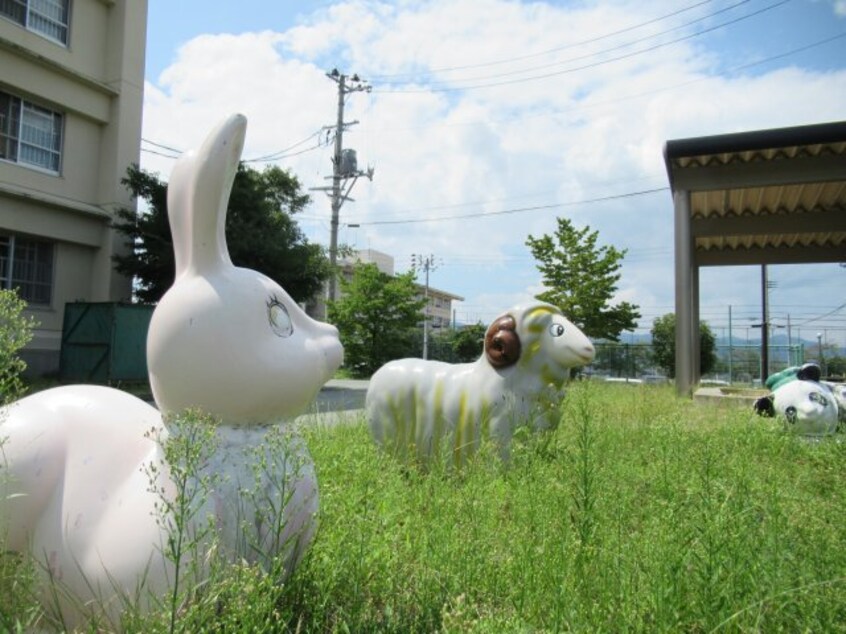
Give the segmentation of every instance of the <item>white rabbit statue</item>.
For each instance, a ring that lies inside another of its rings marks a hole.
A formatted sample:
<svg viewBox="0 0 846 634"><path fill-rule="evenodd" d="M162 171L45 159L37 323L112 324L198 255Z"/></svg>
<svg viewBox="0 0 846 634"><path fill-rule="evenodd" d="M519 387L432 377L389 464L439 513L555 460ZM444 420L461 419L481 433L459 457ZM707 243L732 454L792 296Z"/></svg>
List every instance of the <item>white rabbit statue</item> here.
<svg viewBox="0 0 846 634"><path fill-rule="evenodd" d="M279 285L260 273L231 264L224 232L227 203L243 146L247 119L235 114L216 126L199 151L182 155L171 176L168 201L176 261L176 279L155 310L148 335L147 354L151 386L159 410L117 389L79 385L54 388L23 398L0 411L0 539L7 550L31 553L41 571L44 600L71 627L92 614L108 617L115 626L124 600L135 599L143 612L172 586L174 569L162 549L168 538L160 516L162 499L174 500L175 486L163 456L170 418L188 408L198 408L221 422L215 431L217 449L200 473L216 478L206 501L193 521L206 526L211 517L221 548L232 557L261 558L281 554L289 572L313 536L318 499L313 463L303 442L283 422L301 411L342 363L343 351L335 327L311 320ZM267 509L259 508L262 499L283 510L284 525L269 525ZM282 455L270 453L267 442L282 427ZM252 467L266 459L275 460L257 480ZM246 488L258 490L258 495L243 495Z"/></svg>

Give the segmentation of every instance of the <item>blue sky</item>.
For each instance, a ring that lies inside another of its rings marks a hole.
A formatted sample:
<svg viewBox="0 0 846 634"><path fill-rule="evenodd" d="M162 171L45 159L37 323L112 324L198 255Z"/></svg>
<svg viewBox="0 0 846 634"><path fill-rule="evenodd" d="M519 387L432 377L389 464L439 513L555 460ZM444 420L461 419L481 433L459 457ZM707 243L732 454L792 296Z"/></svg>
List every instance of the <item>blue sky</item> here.
<svg viewBox="0 0 846 634"><path fill-rule="evenodd" d="M230 112L243 111L250 119L244 158L264 156L311 138L278 164L295 172L305 187L320 187L331 172L330 149L311 136L335 119L335 86L323 73L334 67L370 80L374 91L349 95L346 119L360 121L344 135L345 146L357 149L360 163L375 166L374 182L359 181L341 213L341 240L357 248L371 248L393 254L398 272L408 269L412 253L434 254L442 265L430 275L432 285L467 298L456 307L459 321L485 321L543 288L524 240L553 230L557 214L599 231L600 242L627 249L618 296L641 306L643 333L655 317L673 310L672 205L668 192L641 193L667 186L660 152L666 139L841 120L846 114L846 0L775 0L516 2L497 0L305 2L248 0L232 3L180 0L176 19L171 1L149 0L143 165L168 177L174 151L196 146L213 123ZM846 345L846 307L828 314L846 302L846 269L835 265L771 266L773 319L780 324L789 319L809 341L821 330L828 341ZM760 314L759 267L703 268L701 279L702 317L725 333L731 304L735 336L743 336ZM318 192L299 222L311 240L328 245L329 201ZM598 202L586 201L630 194L637 195ZM518 211L536 205L546 210Z"/></svg>

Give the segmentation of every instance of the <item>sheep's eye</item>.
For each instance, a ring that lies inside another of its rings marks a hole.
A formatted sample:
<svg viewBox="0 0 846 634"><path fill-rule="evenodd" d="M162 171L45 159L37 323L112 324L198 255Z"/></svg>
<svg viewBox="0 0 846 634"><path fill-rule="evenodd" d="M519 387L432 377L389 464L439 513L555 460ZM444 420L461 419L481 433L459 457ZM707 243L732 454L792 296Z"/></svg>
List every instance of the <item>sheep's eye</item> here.
<svg viewBox="0 0 846 634"><path fill-rule="evenodd" d="M293 324L286 308L276 297L271 297L268 303L268 317L271 328L276 335L282 337L289 337L293 332Z"/></svg>
<svg viewBox="0 0 846 634"><path fill-rule="evenodd" d="M821 394L817 392L811 392L809 395L809 399L813 402L819 403L823 407L827 407L827 401L825 397Z"/></svg>
<svg viewBox="0 0 846 634"><path fill-rule="evenodd" d="M564 334L565 330L564 326L561 324L554 323L550 325L549 332L554 337L559 337Z"/></svg>

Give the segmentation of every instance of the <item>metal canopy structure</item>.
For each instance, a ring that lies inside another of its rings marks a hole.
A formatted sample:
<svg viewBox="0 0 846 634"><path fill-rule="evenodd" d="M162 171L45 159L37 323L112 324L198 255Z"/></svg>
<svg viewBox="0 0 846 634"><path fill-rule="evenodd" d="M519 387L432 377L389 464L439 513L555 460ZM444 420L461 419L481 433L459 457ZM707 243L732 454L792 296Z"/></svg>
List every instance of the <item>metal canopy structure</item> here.
<svg viewBox="0 0 846 634"><path fill-rule="evenodd" d="M676 386L679 393L689 395L699 379L699 270L701 266L846 262L846 121L814 125L666 141L664 153L674 204L676 342Z"/></svg>

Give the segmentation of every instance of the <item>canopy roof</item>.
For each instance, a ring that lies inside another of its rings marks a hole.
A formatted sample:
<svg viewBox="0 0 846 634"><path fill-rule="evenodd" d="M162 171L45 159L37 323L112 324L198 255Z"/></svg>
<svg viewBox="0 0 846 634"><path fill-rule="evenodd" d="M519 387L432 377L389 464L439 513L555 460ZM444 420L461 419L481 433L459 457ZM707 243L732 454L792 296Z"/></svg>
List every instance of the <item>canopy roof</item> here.
<svg viewBox="0 0 846 634"><path fill-rule="evenodd" d="M690 192L690 231L696 263L700 265L799 263L846 261L846 121L815 125L667 141L664 158L673 192L684 190Z"/></svg>
<svg viewBox="0 0 846 634"><path fill-rule="evenodd" d="M846 121L814 125L675 140L666 142L664 154L674 202L676 337L676 384L679 392L685 394L698 382L699 267L720 265L846 262Z"/></svg>

